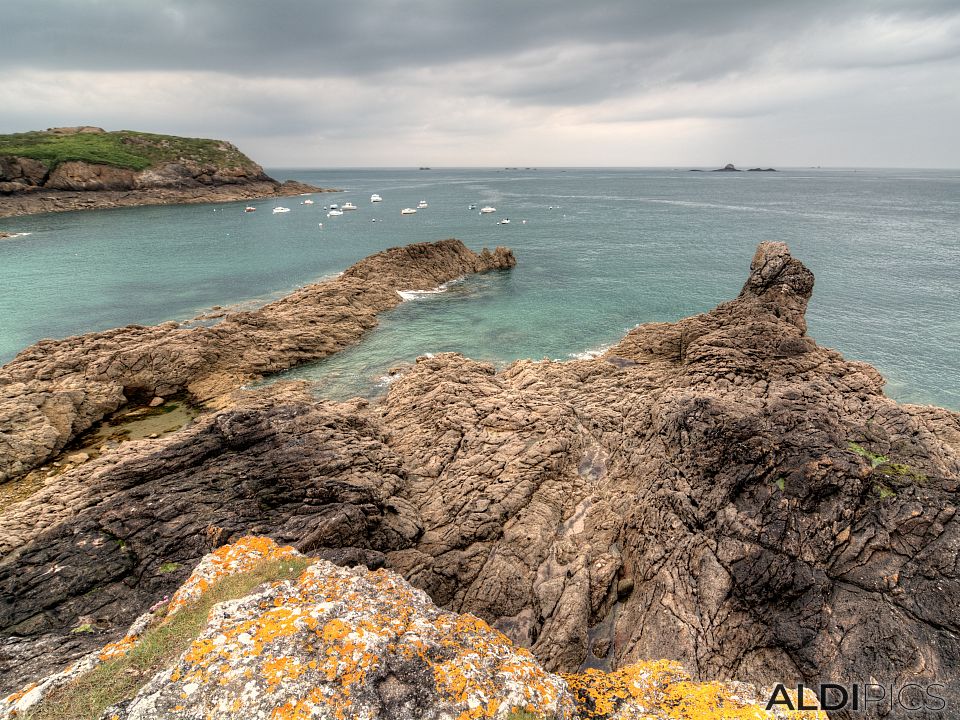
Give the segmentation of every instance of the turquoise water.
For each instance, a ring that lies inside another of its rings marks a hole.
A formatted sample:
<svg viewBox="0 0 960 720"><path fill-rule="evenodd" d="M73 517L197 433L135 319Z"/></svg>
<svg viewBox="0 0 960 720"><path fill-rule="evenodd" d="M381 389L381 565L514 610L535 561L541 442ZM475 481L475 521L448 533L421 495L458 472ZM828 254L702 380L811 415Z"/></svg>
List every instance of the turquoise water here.
<svg viewBox="0 0 960 720"><path fill-rule="evenodd" d="M381 325L356 348L286 376L318 379L320 393L335 397L375 393L388 369L426 353L453 350L501 364L517 358L566 358L613 344L635 323L676 319L708 309L738 294L757 242L782 239L816 274L817 284L808 315L810 332L819 342L877 366L888 380L887 393L901 400L960 408L960 177L957 171L821 170L720 174L665 170L436 170L275 171L274 175L346 190L343 194L314 196L315 205L301 205L302 198L256 201L257 213L243 213L245 203L125 209L2 219L0 229L31 234L0 241L0 362L41 337L58 337L126 324L191 318L212 306L266 301L304 283L330 276L370 253L394 245L456 236L474 249L503 243L514 249L519 264L514 271L468 278L442 293L413 299L381 317ZM350 200L360 209L328 219L323 205ZM398 214L423 198L430 206L411 217ZM471 204L497 206L497 214L480 216ZM292 208L288 214L271 214L277 204ZM370 204L373 191L382 194L384 203Z"/></svg>

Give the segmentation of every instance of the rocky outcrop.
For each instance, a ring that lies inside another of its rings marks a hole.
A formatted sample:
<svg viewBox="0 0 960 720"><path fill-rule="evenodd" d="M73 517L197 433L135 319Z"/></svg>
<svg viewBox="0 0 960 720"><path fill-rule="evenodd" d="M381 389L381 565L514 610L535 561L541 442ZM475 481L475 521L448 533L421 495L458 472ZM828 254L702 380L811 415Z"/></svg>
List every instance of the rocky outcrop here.
<svg viewBox="0 0 960 720"><path fill-rule="evenodd" d="M388 566L450 611L475 615L535 656L547 672L624 668L638 662L663 659L681 663L694 678L752 682L943 682L950 707L958 707L960 550L955 501L960 475L960 415L942 409L899 405L882 395L883 380L874 369L819 346L806 333L805 312L814 277L780 242L760 245L738 298L681 322L640 325L600 359L568 362L517 362L502 371L451 353L420 359L377 405L317 403L287 387L272 397L234 394L231 407L180 433L120 449L72 470L29 500L4 509L0 533L18 547L0 562L8 689L70 654L56 643L86 615L105 616L102 639L112 639L140 609L173 590L174 575L153 570L171 554L182 567L197 561L204 550L251 530L345 562ZM369 283L387 257L345 274L344 283Z"/></svg>
<svg viewBox="0 0 960 720"><path fill-rule="evenodd" d="M400 290L426 290L465 274L512 267L515 261L510 251L502 248L475 254L456 239L390 249L359 262L336 279L303 288L293 294L253 312L230 313L215 327L184 328L173 322L151 327L133 326L56 341L42 341L22 352L0 370L0 482L22 474L59 452L73 438L132 399L165 396L186 391L201 401L234 389L258 377L324 357L356 342L364 332L376 325L376 315L401 303Z"/></svg>
<svg viewBox="0 0 960 720"><path fill-rule="evenodd" d="M662 662L631 666L610 674L595 672L563 676L547 673L531 655L478 618L440 610L422 593L391 572L343 568L318 559L295 579L264 584L253 594L215 605L199 635L189 639L186 651L171 659L132 696L105 710L103 716L123 720L156 720L175 716L193 718L362 718L443 720L481 718L551 717L557 720L718 717L730 718L824 718L821 712L779 714L762 710L766 694L744 684L693 683L677 664ZM56 704L56 695L104 661L119 662L138 647L225 578L248 571L259 562L300 557L292 548L281 548L266 538L248 537L205 557L168 605L138 620L122 641L109 645L59 674L0 700L2 717L39 709L44 697Z"/></svg>
<svg viewBox="0 0 960 720"><path fill-rule="evenodd" d="M959 417L947 411L898 405L882 395L883 380L873 368L817 346L805 332L804 311L813 287L813 275L780 244L767 242L759 247L741 296L709 313L675 323L639 326L599 360L567 363L519 362L498 375L490 366L453 355L424 359L405 378L394 383L381 411L392 447L405 458L425 532L414 549L388 554L388 563L449 608L476 613L534 652L548 669L574 669L597 648L615 666L662 655L685 664L696 676L772 681L778 678L876 678L947 683L956 694L960 628L954 611L960 597L956 494L960 473ZM897 638L878 647L877 637Z"/></svg>
<svg viewBox="0 0 960 720"><path fill-rule="evenodd" d="M124 131L108 133L101 128L85 126L49 129L45 131L0 136L0 217L46 212L177 203L222 202L325 191L297 181L279 182L268 176L261 167L245 156L231 143ZM71 136L94 135L81 143Z"/></svg>

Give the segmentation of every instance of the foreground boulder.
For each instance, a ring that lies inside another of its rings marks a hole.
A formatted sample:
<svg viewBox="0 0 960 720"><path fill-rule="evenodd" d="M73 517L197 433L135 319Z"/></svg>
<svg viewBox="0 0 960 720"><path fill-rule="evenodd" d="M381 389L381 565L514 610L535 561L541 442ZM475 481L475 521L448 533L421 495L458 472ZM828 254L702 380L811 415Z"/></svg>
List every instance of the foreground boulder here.
<svg viewBox="0 0 960 720"><path fill-rule="evenodd" d="M133 695L106 710L103 716L117 720L156 720L160 718L315 718L448 719L534 717L573 720L577 718L762 718L785 717L762 711L757 690L744 684L693 683L675 663L653 663L625 668L611 675L596 672L561 677L544 671L528 651L514 647L507 638L476 617L439 610L426 595L389 571L348 570L318 559L293 581L276 581L262 586L252 594L214 606L201 632ZM43 682L7 697L0 705L2 718L38 708L46 696L47 704L69 703L70 685L106 661L122 665L124 657L226 577L250 570L265 560L293 561L299 554L264 538L248 537L206 556L167 606L138 621L125 638ZM819 712L787 713L797 719L823 717Z"/></svg>

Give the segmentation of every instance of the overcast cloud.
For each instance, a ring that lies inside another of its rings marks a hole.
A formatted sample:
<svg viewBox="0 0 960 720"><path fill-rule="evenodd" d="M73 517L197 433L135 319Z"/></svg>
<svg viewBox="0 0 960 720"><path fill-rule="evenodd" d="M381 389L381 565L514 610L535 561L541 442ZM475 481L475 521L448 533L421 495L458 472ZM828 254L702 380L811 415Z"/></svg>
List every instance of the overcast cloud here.
<svg viewBox="0 0 960 720"><path fill-rule="evenodd" d="M0 133L78 124L230 139L266 167L302 166L715 165L733 161L739 165L960 167L960 5L954 0L681 0L569 1L480 0L212 1L5 0L0 6L3 40L0 55Z"/></svg>

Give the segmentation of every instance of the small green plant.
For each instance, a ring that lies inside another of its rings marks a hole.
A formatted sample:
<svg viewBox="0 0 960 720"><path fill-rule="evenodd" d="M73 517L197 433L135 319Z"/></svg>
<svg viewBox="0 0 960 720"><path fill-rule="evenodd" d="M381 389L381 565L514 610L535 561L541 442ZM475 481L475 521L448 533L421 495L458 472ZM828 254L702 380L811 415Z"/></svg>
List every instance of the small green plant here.
<svg viewBox="0 0 960 720"><path fill-rule="evenodd" d="M785 478L781 476L775 482L775 484L781 492L783 492L785 487Z"/></svg>
<svg viewBox="0 0 960 720"><path fill-rule="evenodd" d="M869 461L871 466L871 470L888 479L890 483L902 485L909 482L921 485L925 484L929 481L926 475L906 463L892 462L887 456L874 454L857 443L851 441L848 445L849 450ZM875 487L881 498L884 499L895 496L896 492L886 483L878 483Z"/></svg>
<svg viewBox="0 0 960 720"><path fill-rule="evenodd" d="M103 663L70 684L53 692L31 711L23 716L24 720L97 720L108 707L133 696L155 673L168 666L192 644L206 625L209 612L214 604L243 597L265 582L295 578L314 561L309 558L283 558L262 563L248 572L223 578L196 600L182 608L167 622L160 621L148 629L133 648L124 656Z"/></svg>
<svg viewBox="0 0 960 720"><path fill-rule="evenodd" d="M159 570L160 573L171 573L176 571L180 568L180 564L172 562L168 562L160 565Z"/></svg>
<svg viewBox="0 0 960 720"><path fill-rule="evenodd" d="M881 484L877 484L873 487L878 494L881 499L888 499L896 496L896 492L892 489L885 485Z"/></svg>
<svg viewBox="0 0 960 720"><path fill-rule="evenodd" d="M848 449L860 456L866 458L871 464L871 468L875 468L889 461L885 456L874 454L867 450L857 443L853 442L849 442Z"/></svg>
<svg viewBox="0 0 960 720"><path fill-rule="evenodd" d="M84 623L72 629L70 633L77 634L91 634L95 632L95 629L92 624L88 623Z"/></svg>

